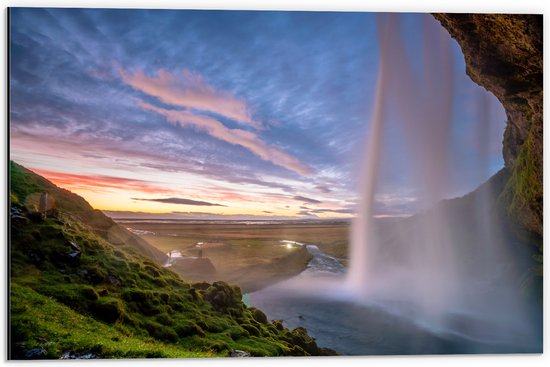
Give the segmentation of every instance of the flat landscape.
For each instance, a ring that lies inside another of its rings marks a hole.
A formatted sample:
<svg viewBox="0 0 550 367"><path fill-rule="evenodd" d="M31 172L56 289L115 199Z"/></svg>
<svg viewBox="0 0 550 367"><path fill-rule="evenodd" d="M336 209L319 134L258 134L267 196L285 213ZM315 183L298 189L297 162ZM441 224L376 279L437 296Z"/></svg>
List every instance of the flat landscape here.
<svg viewBox="0 0 550 367"><path fill-rule="evenodd" d="M324 252L339 259L346 266L347 260L349 222L343 221L208 221L186 220L131 220L117 219L118 223L138 235L163 252L168 253L172 252L172 268L185 278L194 281L206 281L223 280L238 284L245 292L255 290L295 275L304 270L311 256L304 245L316 245ZM214 266L214 273L208 263Z"/></svg>

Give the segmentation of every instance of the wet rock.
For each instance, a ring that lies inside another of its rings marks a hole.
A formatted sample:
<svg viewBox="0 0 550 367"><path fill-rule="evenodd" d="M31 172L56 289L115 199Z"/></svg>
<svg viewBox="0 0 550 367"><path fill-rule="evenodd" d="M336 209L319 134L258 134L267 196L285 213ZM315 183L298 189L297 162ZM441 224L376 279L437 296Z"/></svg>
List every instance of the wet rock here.
<svg viewBox="0 0 550 367"><path fill-rule="evenodd" d="M237 357L235 358L244 357L249 357L251 356L249 352L247 352L240 350L231 349L228 353L228 357Z"/></svg>
<svg viewBox="0 0 550 367"><path fill-rule="evenodd" d="M70 359L96 359L97 355L91 352L83 352L77 353L73 351L67 351L62 354L62 355L60 359L65 359L63 360Z"/></svg>
<svg viewBox="0 0 550 367"><path fill-rule="evenodd" d="M512 220L542 240L543 226L543 61L543 16L532 14L453 14L433 14L460 45L465 57L467 74L477 83L493 93L506 109L507 124L503 140L503 154L506 168L511 174L510 178L499 198L499 204L504 206L506 212Z"/></svg>
<svg viewBox="0 0 550 367"><path fill-rule="evenodd" d="M27 217L20 215L12 215L10 216L11 220L11 225L17 227L23 226L29 224L30 222L30 221Z"/></svg>
<svg viewBox="0 0 550 367"><path fill-rule="evenodd" d="M67 245L72 248L73 251L76 252L80 252L82 251L80 247L81 246L79 246L75 243L72 241L67 241Z"/></svg>
<svg viewBox="0 0 550 367"><path fill-rule="evenodd" d="M20 208L15 206L11 206L13 207L10 207L10 214L11 216L18 215L23 215L23 210Z"/></svg>
<svg viewBox="0 0 550 367"><path fill-rule="evenodd" d="M42 347L36 347L29 350L25 351L25 358L28 359L41 359L46 358L47 354L47 351Z"/></svg>

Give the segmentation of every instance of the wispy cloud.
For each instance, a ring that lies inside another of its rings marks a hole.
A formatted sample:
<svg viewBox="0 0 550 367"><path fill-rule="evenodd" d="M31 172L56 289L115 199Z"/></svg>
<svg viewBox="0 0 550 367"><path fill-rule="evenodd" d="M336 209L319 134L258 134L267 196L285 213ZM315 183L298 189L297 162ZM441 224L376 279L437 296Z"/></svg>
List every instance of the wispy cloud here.
<svg viewBox="0 0 550 367"><path fill-rule="evenodd" d="M298 214L302 216L317 216L317 214L325 214L329 213L340 214L353 214L356 212L352 209L335 209L319 208L313 209L305 207L302 206L301 209Z"/></svg>
<svg viewBox="0 0 550 367"><path fill-rule="evenodd" d="M171 198L158 198L154 199L144 198L132 198L132 200L156 202L170 204L186 205L201 206L226 206L219 204L213 203L182 198L169 197Z"/></svg>
<svg viewBox="0 0 550 367"><path fill-rule="evenodd" d="M91 191L101 191L107 189L122 189L132 191L139 191L145 193L164 193L166 194L173 193L173 190L167 189L156 185L148 181L117 177L98 175L85 175L73 174L33 168L32 170L39 175L43 176L57 185L69 189L83 189Z"/></svg>
<svg viewBox="0 0 550 367"><path fill-rule="evenodd" d="M217 90L208 83L200 74L191 72L190 70L184 69L179 73L174 73L161 69L158 71L157 76L150 77L141 70L131 73L120 68L120 74L123 81L135 89L154 97L167 104L183 107L206 111L218 114L243 124L251 126L257 129L261 129L261 124L251 119L248 107L245 102L235 97L229 92Z"/></svg>
<svg viewBox="0 0 550 367"><path fill-rule="evenodd" d="M330 193L332 190L328 187L324 185L317 185L316 188L317 189L321 192L324 193Z"/></svg>
<svg viewBox="0 0 550 367"><path fill-rule="evenodd" d="M294 196L293 198L298 201L306 202L308 203L317 204L322 203L321 201L314 199L302 196Z"/></svg>
<svg viewBox="0 0 550 367"><path fill-rule="evenodd" d="M144 109L160 114L172 123L184 127L192 126L201 130L218 139L234 145L238 145L247 149L264 160L269 161L277 165L297 173L301 175L308 176L312 174L312 170L303 164L296 158L280 150L265 143L259 136L252 132L240 129L235 129L229 128L217 120L207 116L195 114L189 111L175 110L171 110L154 106L141 100L138 105Z"/></svg>

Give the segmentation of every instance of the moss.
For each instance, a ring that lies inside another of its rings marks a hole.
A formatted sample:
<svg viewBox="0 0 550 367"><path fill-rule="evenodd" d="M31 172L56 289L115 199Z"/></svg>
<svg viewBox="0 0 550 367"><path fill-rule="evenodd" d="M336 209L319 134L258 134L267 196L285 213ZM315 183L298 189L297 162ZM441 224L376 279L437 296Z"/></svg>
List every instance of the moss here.
<svg viewBox="0 0 550 367"><path fill-rule="evenodd" d="M99 319L104 321L108 323L113 323L122 318L124 314L124 308L123 304L120 299L112 297L100 297L97 301L93 302L90 306L90 310L93 315Z"/></svg>
<svg viewBox="0 0 550 367"><path fill-rule="evenodd" d="M196 335L200 337L205 337L206 335L205 331L199 326L195 323L191 321L185 320L187 321L181 321L175 324L174 327L175 332L177 333L179 337L183 338Z"/></svg>
<svg viewBox="0 0 550 367"><path fill-rule="evenodd" d="M174 321L173 319L168 313L164 312L165 313L158 314L155 318L156 321L164 325L172 325Z"/></svg>
<svg viewBox="0 0 550 367"><path fill-rule="evenodd" d="M260 310L254 307L250 307L249 310L251 314L253 319L258 322L263 324L267 324L268 322L267 316Z"/></svg>
<svg viewBox="0 0 550 367"><path fill-rule="evenodd" d="M245 309L240 288L221 282L206 284L202 290L193 288L176 274L152 262L131 247L115 246L96 233L78 217L69 213L58 212L45 219L39 216L30 221L32 213L24 212L29 221L21 221L12 233L11 244L11 276L12 296L10 300L12 344L21 348L13 351L15 357L24 358L24 348L39 346L36 340L48 339L47 358L58 358L63 351L70 350L83 352L93 350L105 358L127 358L225 355L228 349L243 349L255 355L277 355L295 353L283 331L268 323L260 309ZM66 256L72 250L67 241L77 243L81 250L78 263L73 262ZM23 189L20 193L31 195L33 190Z"/></svg>
<svg viewBox="0 0 550 367"><path fill-rule="evenodd" d="M255 336L260 336L261 334L258 328L257 328L249 323L246 323L241 325L242 328L247 331L250 335Z"/></svg>
<svg viewBox="0 0 550 367"><path fill-rule="evenodd" d="M531 133L523 145L515 164L510 180L505 188L501 198L507 205L508 214L513 217L520 216L519 221L527 224L531 230L536 230L541 221L538 215L542 216L543 194L542 180L540 176L542 174L536 167L536 162L534 142Z"/></svg>

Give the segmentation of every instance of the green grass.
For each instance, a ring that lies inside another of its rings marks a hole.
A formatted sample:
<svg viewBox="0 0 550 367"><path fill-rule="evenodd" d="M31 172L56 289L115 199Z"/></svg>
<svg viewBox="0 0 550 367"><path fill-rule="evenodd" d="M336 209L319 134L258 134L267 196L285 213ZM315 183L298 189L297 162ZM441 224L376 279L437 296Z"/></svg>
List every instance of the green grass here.
<svg viewBox="0 0 550 367"><path fill-rule="evenodd" d="M12 183L13 195L12 208L19 212L19 219L11 222L10 265L10 344L11 358L24 360L26 351L39 346L47 350L46 358L59 358L64 351L91 352L102 358L173 357L206 357L225 356L230 349L243 349L255 356L261 356L322 354L328 352L318 348L308 349L307 339L286 329L280 330L260 317L257 310L247 308L243 303L240 288L221 282L216 282L203 291L196 289L171 270L164 268L132 246L113 245L78 216L66 211L51 211L46 218L21 203L19 199L33 195L32 189L41 190L40 181L33 173L19 169L24 174L16 178L17 185L30 185L31 189L21 189ZM77 256L71 256L74 248L73 243L81 249Z"/></svg>
<svg viewBox="0 0 550 367"><path fill-rule="evenodd" d="M13 283L11 287L11 328L12 338L19 343L14 349L15 357L19 356L17 349L28 349L40 346L46 348L49 358L58 358L61 353L71 350L77 353L82 352L93 352L104 358L148 358L152 357L173 358L184 358L215 357L216 353L201 351L194 351L174 345L159 342L152 338L132 336L122 332L114 326L100 322L91 317L81 314L49 297L40 294L29 287Z"/></svg>

